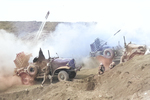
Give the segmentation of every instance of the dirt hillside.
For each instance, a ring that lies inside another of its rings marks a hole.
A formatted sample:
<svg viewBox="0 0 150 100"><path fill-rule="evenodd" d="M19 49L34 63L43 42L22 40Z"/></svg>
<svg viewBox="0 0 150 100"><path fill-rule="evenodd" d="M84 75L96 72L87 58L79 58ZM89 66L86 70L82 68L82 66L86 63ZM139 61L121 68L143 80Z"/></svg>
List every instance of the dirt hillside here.
<svg viewBox="0 0 150 100"><path fill-rule="evenodd" d="M56 80L53 84L49 84L49 82L48 82L42 87L41 88L39 80L38 83L34 85L30 86L24 86L20 85L12 87L5 91L0 94L0 100L52 100L103 100L148 100L149 97L150 99L150 90L149 92L150 86L150 73L149 75L150 67L150 55L145 55L143 56L139 56L135 57L129 61L118 65L113 68L113 69L106 72L102 75L98 76L97 73L97 68L82 69L82 70L78 72L76 77L73 81L63 82L59 82Z"/></svg>

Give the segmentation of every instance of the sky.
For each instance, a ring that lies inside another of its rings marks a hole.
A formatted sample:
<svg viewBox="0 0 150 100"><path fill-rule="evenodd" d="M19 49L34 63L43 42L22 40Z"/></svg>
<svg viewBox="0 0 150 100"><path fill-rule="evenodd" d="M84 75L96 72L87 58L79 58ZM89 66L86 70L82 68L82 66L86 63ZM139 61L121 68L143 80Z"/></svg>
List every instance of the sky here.
<svg viewBox="0 0 150 100"><path fill-rule="evenodd" d="M140 22L141 23L150 17L148 13L150 9L149 5L149 1L143 0L0 0L0 10L1 14L0 19L2 21L23 21L44 20L45 14L46 16L47 11L50 11L50 15L48 19L50 21L62 21L66 22L66 21L70 22L83 21L89 22L94 21L104 23L123 23L127 23L131 21L134 23L138 23L136 21Z"/></svg>

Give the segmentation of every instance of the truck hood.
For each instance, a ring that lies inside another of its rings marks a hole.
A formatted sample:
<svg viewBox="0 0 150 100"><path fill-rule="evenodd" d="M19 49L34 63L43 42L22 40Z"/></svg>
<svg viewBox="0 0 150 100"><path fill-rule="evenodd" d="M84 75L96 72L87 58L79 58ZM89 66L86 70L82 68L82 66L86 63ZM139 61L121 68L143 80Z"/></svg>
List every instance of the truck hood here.
<svg viewBox="0 0 150 100"><path fill-rule="evenodd" d="M65 66L68 64L68 66L72 64L70 64L70 62L74 64L74 59L70 58L56 58L58 59L54 59L52 62L52 65L56 67ZM69 66L71 67L73 66Z"/></svg>
<svg viewBox="0 0 150 100"><path fill-rule="evenodd" d="M59 64L64 66L71 60L73 59L70 58L56 58L58 59L54 59L52 63Z"/></svg>

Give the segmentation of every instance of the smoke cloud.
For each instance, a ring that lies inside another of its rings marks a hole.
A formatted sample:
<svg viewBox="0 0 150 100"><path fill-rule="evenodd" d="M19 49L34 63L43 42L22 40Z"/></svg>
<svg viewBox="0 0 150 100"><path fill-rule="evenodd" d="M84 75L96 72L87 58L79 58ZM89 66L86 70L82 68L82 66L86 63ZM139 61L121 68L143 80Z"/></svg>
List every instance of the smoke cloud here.
<svg viewBox="0 0 150 100"><path fill-rule="evenodd" d="M26 53L32 53L32 50L35 50L30 48L32 47L31 46L33 45L30 45L31 43L27 41L25 41L19 38L12 33L9 33L4 30L0 30L0 58L1 56L0 61L0 84L1 82L0 87L0 92L2 92L7 89L11 87L12 86L16 85L20 85L21 83L20 77L14 76L13 77L15 65L13 61L14 61L17 53L24 51Z"/></svg>
<svg viewBox="0 0 150 100"><path fill-rule="evenodd" d="M139 26L135 27L132 27L132 25L128 26L129 25L120 25L122 24L115 26L111 25L107 27L104 27L100 24L102 23L96 23L92 22L94 23L61 23L56 27L56 31L55 31L49 35L49 36L43 43L43 48L45 48L49 49L52 55L53 56L57 55L55 54L56 52L62 57L84 57L89 55L90 49L90 44L93 43L96 38L99 38L107 42L108 46L112 46L110 47L117 46L118 44L119 41L120 43L120 44L123 48L124 44L123 36L127 37L126 38L126 42L128 43L131 41L133 43L141 45L150 45L150 41L148 38L150 30L146 30L145 28ZM118 30L122 30L121 31L114 36L114 35Z"/></svg>
<svg viewBox="0 0 150 100"><path fill-rule="evenodd" d="M21 85L22 84L21 81L20 77L14 76L0 76L0 84L1 82L0 87L0 92L2 92L15 85Z"/></svg>

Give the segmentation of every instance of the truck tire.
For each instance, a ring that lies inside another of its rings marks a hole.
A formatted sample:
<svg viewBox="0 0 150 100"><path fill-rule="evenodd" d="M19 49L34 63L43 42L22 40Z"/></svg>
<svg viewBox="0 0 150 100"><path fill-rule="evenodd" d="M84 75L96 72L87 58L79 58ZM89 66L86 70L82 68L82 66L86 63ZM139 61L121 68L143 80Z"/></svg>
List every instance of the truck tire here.
<svg viewBox="0 0 150 100"><path fill-rule="evenodd" d="M104 56L108 58L113 58L114 57L114 53L112 49L105 49L103 53Z"/></svg>
<svg viewBox="0 0 150 100"><path fill-rule="evenodd" d="M61 81L68 81L69 80L69 76L67 72L65 71L60 71L58 74L58 80Z"/></svg>
<svg viewBox="0 0 150 100"><path fill-rule="evenodd" d="M37 67L33 65L29 65L27 68L27 73L28 71L29 75L34 76L36 75L38 71Z"/></svg>
<svg viewBox="0 0 150 100"><path fill-rule="evenodd" d="M71 79L75 78L76 74L76 73L77 72L73 71L69 73L69 78Z"/></svg>

